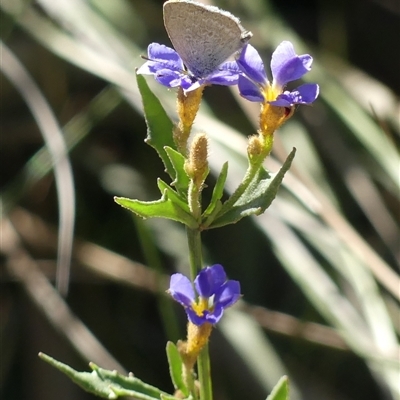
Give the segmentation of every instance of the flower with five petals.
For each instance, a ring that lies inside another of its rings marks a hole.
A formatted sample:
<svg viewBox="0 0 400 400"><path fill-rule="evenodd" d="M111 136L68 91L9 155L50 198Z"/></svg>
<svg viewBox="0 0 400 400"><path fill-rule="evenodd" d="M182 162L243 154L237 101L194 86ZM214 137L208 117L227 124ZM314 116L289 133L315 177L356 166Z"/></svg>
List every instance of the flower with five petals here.
<svg viewBox="0 0 400 400"><path fill-rule="evenodd" d="M232 280L227 280L226 274L222 265L217 264L202 269L195 279L194 284L197 293L196 297L192 282L185 276L179 273L173 274L170 281L170 287L168 291L171 296L183 306L187 314L189 321L198 326L208 323L214 325L221 319L224 309L234 304L240 297L240 282Z"/></svg>
<svg viewBox="0 0 400 400"><path fill-rule="evenodd" d="M240 93L244 98L254 102L268 103L274 106L286 107L290 107L297 104L310 104L318 98L319 90L319 85L312 83L306 83L291 91L285 90L286 85L290 82L299 79L311 70L313 58L309 54L297 55L291 42L287 41L283 41L276 49L272 55L271 63L272 79L272 83L269 82L267 77L262 59L254 47L250 45L246 45L242 51L237 62L244 75L240 75L238 84Z"/></svg>

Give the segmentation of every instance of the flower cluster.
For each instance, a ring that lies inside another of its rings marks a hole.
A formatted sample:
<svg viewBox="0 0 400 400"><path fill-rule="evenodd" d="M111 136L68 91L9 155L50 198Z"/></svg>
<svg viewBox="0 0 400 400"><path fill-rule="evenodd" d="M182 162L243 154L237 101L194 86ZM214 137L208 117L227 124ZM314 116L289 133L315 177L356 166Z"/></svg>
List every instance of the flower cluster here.
<svg viewBox="0 0 400 400"><path fill-rule="evenodd" d="M288 41L284 41L273 52L270 65L273 81L268 80L263 61L255 48L246 43L235 61L224 62L212 71L199 65L186 66L177 51L162 44L152 43L148 46L147 61L138 69L137 74L153 75L158 82L166 87L179 89L177 98L179 122L172 132L178 151L186 157L185 171L190 179L196 183L197 192L200 193L208 168L206 160L201 165L200 172L196 173L192 159L192 150L187 157L187 145L192 125L200 103L204 86L215 84L228 86L237 85L241 96L250 101L261 103L259 135L250 136L248 150L250 163L259 166L271 150L274 131L291 116L295 105L313 103L319 95L319 85L312 83L303 84L292 90L286 90L287 84L301 78L310 71L313 60L309 54L297 55L292 44ZM184 307L189 320L188 339L184 352L192 362L200 349L207 341L212 328L221 318L225 309L235 303L240 297L240 282L227 279L224 269L221 265L217 264L201 270L193 282L183 275L178 273L171 276L169 294ZM207 143L206 138L201 137L204 149L206 154ZM199 138L195 138L194 143L200 142Z"/></svg>
<svg viewBox="0 0 400 400"><path fill-rule="evenodd" d="M179 87L177 106L179 122L174 133L174 140L180 152L186 155L186 148L192 125L199 107L204 87L213 84L229 86L237 84L242 97L253 102L259 102L261 106L258 136L251 137L248 150L250 160L263 158L270 152L273 141L273 133L293 115L295 105L303 104L308 105L315 101L319 93L319 85L312 83L303 84L292 91L286 90L286 84L301 78L310 71L313 60L309 54L297 55L291 42L283 41L272 54L271 62L272 82L268 80L263 61L255 48L248 44L244 45L240 54L235 62L224 62L213 71L201 76L202 69L192 67L195 73L185 66L183 60L175 50L161 44L153 43L148 46L148 53L147 62L138 69L139 74L153 75L158 82L167 87L172 88Z"/></svg>
<svg viewBox="0 0 400 400"><path fill-rule="evenodd" d="M221 319L224 309L233 305L240 297L240 282L233 280L227 280L226 274L222 265L217 264L202 269L194 280L194 285L186 276L179 273L173 274L170 281L169 294L185 308L189 321L198 326L208 323L214 325ZM194 292L195 287L197 294Z"/></svg>
<svg viewBox="0 0 400 400"><path fill-rule="evenodd" d="M153 43L148 46L148 61L137 70L139 74L154 75L155 79L163 85L171 88L180 87L186 92L192 91L202 86L214 84L228 86L238 84L240 94L250 101L263 103L267 102L272 105L282 107L290 107L297 104L311 104L318 96L320 87L316 84L304 84L292 91L285 91L286 85L290 82L301 78L310 71L313 59L309 54L297 55L291 42L285 40L275 50L271 58L272 84L268 80L263 61L255 48L248 44L244 46L242 51L236 62L225 62L207 76L196 76L190 71L186 70L183 61L176 51L164 45Z"/></svg>

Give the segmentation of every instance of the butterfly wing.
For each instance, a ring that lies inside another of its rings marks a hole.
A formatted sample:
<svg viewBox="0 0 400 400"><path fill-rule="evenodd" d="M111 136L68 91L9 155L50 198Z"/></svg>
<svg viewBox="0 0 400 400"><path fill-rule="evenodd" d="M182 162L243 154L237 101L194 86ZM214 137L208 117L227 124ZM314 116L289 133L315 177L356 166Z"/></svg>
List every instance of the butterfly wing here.
<svg viewBox="0 0 400 400"><path fill-rule="evenodd" d="M164 3L164 24L171 41L174 47L191 73L198 78L205 77L216 69L221 64L233 54L242 49L246 42L251 38L252 34L246 31L240 24L238 19L231 14L212 6L208 6L198 3L185 0L183 1L171 0Z"/></svg>

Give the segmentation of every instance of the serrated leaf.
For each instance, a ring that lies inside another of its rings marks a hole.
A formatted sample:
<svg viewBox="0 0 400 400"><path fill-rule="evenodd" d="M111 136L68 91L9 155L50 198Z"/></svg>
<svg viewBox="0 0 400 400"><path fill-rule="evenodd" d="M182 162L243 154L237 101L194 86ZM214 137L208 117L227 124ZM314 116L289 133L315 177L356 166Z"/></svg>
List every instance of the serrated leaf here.
<svg viewBox="0 0 400 400"><path fill-rule="evenodd" d="M99 367L93 363L89 363L93 372L79 372L43 353L39 353L39 357L69 377L75 383L83 389L100 397L108 399L116 399L120 396L131 396L141 400L160 400L161 395L169 395L155 387L147 384L133 376L125 376L115 371L106 370Z"/></svg>
<svg viewBox="0 0 400 400"><path fill-rule="evenodd" d="M146 143L153 147L156 150L163 162L167 172L173 180L175 177L175 171L170 159L165 150L166 146L176 150L176 147L173 138L173 124L161 104L159 100L150 89L145 79L142 75L136 75L138 87L142 97L145 118L147 126L147 132Z"/></svg>
<svg viewBox="0 0 400 400"><path fill-rule="evenodd" d="M278 382L275 386L270 394L267 398L266 400L289 400L289 387L288 378L287 376L283 376Z"/></svg>
<svg viewBox="0 0 400 400"><path fill-rule="evenodd" d="M168 342L166 347L167 357L169 365L170 376L174 386L175 390L180 390L185 397L189 396L190 392L185 383L183 376L183 368L184 368L182 360L178 350L175 344L171 342Z"/></svg>
<svg viewBox="0 0 400 400"><path fill-rule="evenodd" d="M215 185L213 190L212 197L208 206L203 214L203 220L206 222L203 224L206 228L212 221L212 216L217 214L221 205L220 199L222 198L223 194L228 171L228 162L225 162L222 167L221 171L218 177Z"/></svg>
<svg viewBox="0 0 400 400"><path fill-rule="evenodd" d="M218 215L208 228L214 228L219 227L237 222L243 218L250 215L260 215L266 210L275 198L284 176L289 169L294 158L296 149L293 149L278 173L271 175L261 166L259 170L245 191L231 208L220 216Z"/></svg>
<svg viewBox="0 0 400 400"><path fill-rule="evenodd" d="M177 190L181 195L187 197L187 194L190 180L184 169L185 158L182 154L170 147L166 146L165 150L172 164L176 174L175 179L172 184Z"/></svg>
<svg viewBox="0 0 400 400"><path fill-rule="evenodd" d="M184 209L182 209L178 203L171 200L168 196L168 190L165 190L160 200L146 202L138 200L121 197L114 197L114 200L123 207L133 212L137 215L145 219L148 218L153 218L157 217L170 219L184 224L192 229L198 228L198 224L191 214L190 214Z"/></svg>

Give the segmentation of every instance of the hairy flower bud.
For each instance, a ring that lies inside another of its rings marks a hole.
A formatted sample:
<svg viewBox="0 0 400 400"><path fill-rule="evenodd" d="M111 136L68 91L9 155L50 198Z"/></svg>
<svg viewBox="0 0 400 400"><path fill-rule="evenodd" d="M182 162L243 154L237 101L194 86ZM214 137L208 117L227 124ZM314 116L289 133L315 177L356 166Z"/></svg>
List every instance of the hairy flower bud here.
<svg viewBox="0 0 400 400"><path fill-rule="evenodd" d="M203 185L204 181L208 174L209 170L207 156L208 158L208 139L205 133L200 133L195 136L191 144L189 152L188 158L185 164L185 170L187 174L197 188L199 188Z"/></svg>

